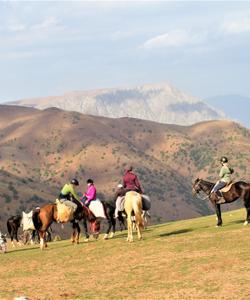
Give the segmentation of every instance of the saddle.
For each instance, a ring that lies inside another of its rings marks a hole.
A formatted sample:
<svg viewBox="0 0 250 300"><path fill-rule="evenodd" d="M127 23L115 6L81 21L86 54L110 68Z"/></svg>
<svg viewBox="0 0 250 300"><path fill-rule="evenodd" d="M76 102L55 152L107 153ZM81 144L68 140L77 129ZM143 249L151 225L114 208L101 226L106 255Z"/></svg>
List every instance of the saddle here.
<svg viewBox="0 0 250 300"><path fill-rule="evenodd" d="M219 199L218 200L216 203L218 204L222 204L226 202L226 200L224 198L222 193L224 193L228 192L231 188L234 182L230 181L232 182L230 182L223 188L217 191L216 193Z"/></svg>
<svg viewBox="0 0 250 300"><path fill-rule="evenodd" d="M224 193L228 192L231 188L234 182L233 183L232 181L228 183L225 187L220 190L220 192Z"/></svg>

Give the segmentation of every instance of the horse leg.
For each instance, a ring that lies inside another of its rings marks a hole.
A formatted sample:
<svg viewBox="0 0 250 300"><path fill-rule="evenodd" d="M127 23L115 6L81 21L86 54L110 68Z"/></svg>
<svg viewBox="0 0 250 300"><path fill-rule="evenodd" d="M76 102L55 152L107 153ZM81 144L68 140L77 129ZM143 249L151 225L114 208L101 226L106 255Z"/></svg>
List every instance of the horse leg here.
<svg viewBox="0 0 250 300"><path fill-rule="evenodd" d="M110 238L113 238L115 234L116 219L112 216L111 219L112 229L113 229L110 235Z"/></svg>
<svg viewBox="0 0 250 300"><path fill-rule="evenodd" d="M12 247L15 247L14 238L14 229L12 226L11 229L10 235Z"/></svg>
<svg viewBox="0 0 250 300"><path fill-rule="evenodd" d="M89 239L89 236L87 222L86 218L84 218L83 221L83 226L85 238L84 242L85 241L86 243Z"/></svg>
<svg viewBox="0 0 250 300"><path fill-rule="evenodd" d="M217 227L220 226L222 226L221 210L220 204L215 204L215 208L217 217Z"/></svg>
<svg viewBox="0 0 250 300"><path fill-rule="evenodd" d="M43 250L44 250L45 246L46 248L47 246L45 242L45 231L39 231L40 241L40 249Z"/></svg>
<svg viewBox="0 0 250 300"><path fill-rule="evenodd" d="M246 219L243 225L246 225L250 223L250 192L248 191L244 196L244 205L247 213L246 215Z"/></svg>
<svg viewBox="0 0 250 300"><path fill-rule="evenodd" d="M127 218L128 235L127 240L129 242L133 242L133 230L132 226L133 226L131 217L132 217L130 213L128 213Z"/></svg>
<svg viewBox="0 0 250 300"><path fill-rule="evenodd" d="M107 240L110 232L111 231L112 223L110 217L108 220L108 227L106 232L103 238L105 240Z"/></svg>
<svg viewBox="0 0 250 300"><path fill-rule="evenodd" d="M14 238L17 242L17 245L20 246L21 246L21 243L19 241L18 236L17 232L18 234L18 228L15 228L14 233Z"/></svg>
<svg viewBox="0 0 250 300"><path fill-rule="evenodd" d="M247 214L246 219L244 223L244 225L248 225L250 222L250 207L246 207Z"/></svg>
<svg viewBox="0 0 250 300"><path fill-rule="evenodd" d="M80 232L81 232L80 227L78 221L76 224L77 233L76 234L76 243L79 244Z"/></svg>
<svg viewBox="0 0 250 300"><path fill-rule="evenodd" d="M73 232L72 230L71 241L73 245L75 243L76 229L76 223L74 222L72 222L72 226Z"/></svg>

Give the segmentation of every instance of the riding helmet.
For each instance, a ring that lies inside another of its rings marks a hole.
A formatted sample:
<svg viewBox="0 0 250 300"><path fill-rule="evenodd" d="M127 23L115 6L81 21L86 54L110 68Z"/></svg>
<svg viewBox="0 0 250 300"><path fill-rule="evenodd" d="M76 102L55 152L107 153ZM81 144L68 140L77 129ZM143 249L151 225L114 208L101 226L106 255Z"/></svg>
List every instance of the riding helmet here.
<svg viewBox="0 0 250 300"><path fill-rule="evenodd" d="M224 156L222 158L221 156L220 162L225 163L229 162L228 161L228 158Z"/></svg>
<svg viewBox="0 0 250 300"><path fill-rule="evenodd" d="M70 183L76 186L79 186L79 184L78 180L74 178L75 179L72 179Z"/></svg>

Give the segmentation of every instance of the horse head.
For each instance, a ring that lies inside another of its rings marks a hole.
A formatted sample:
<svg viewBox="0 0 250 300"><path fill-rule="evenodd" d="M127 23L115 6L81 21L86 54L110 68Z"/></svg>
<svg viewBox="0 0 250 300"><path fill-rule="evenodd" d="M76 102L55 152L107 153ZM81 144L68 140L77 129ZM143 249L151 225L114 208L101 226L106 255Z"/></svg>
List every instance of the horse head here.
<svg viewBox="0 0 250 300"><path fill-rule="evenodd" d="M100 222L91 211L87 206L83 205L82 204L84 214L86 218L89 221L90 225L90 229L93 234L99 234L100 230Z"/></svg>
<svg viewBox="0 0 250 300"><path fill-rule="evenodd" d="M197 194L202 190L200 185L201 179L197 178L194 182L192 186L192 190L193 196Z"/></svg>

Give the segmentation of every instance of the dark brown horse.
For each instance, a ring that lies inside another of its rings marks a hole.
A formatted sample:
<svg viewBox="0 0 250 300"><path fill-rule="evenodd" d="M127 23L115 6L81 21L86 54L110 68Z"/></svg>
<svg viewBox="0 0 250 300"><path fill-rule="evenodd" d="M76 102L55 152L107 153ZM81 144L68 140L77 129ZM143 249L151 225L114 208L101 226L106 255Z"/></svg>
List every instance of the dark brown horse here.
<svg viewBox="0 0 250 300"><path fill-rule="evenodd" d="M220 205L222 204L231 203L241 198L243 201L247 212L246 219L243 225L247 225L250 221L250 184L242 181L240 181L233 183L229 191L222 193L223 198L217 197L219 196L215 193L210 194L210 193L212 189L215 184L201 179L197 178L194 183L192 188L194 194L199 194L200 191L204 192L215 208L216 213L217 217L217 226L222 226L221 210Z"/></svg>
<svg viewBox="0 0 250 300"><path fill-rule="evenodd" d="M39 211L35 212L33 216L33 221L36 229L38 230L40 238L40 248L43 249L48 246L45 240L45 235L47 230L52 223L53 222L57 222L57 208L56 204L48 204L41 207ZM96 219L95 217L86 206L82 205L78 201L77 208L75 212L73 221L71 221L73 229L72 237L71 239L73 243L75 242L79 243L80 227L78 221L83 221L85 235L88 240L88 236L89 237L87 225L87 221L89 221L91 230L94 233L98 232L100 227L100 223Z"/></svg>
<svg viewBox="0 0 250 300"><path fill-rule="evenodd" d="M22 216L20 215L16 215L8 218L7 223L7 229L11 239L11 243L14 248L15 246L14 241L15 239L19 246L20 244L18 237L18 230L21 224L22 218Z"/></svg>

